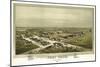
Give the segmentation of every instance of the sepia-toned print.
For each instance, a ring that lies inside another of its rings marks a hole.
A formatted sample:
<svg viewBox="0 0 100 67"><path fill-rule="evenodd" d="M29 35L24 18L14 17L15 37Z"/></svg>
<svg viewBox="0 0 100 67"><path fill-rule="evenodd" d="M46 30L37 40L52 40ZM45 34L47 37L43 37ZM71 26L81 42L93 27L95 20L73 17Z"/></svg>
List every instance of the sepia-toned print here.
<svg viewBox="0 0 100 67"><path fill-rule="evenodd" d="M61 6L45 5L41 5L23 4L14 4L13 14L14 25L14 29L15 49L15 53L16 55L29 54L37 54L60 53L67 53L80 52L78 53L85 52L93 52L94 50L94 15L94 8L82 7Z"/></svg>

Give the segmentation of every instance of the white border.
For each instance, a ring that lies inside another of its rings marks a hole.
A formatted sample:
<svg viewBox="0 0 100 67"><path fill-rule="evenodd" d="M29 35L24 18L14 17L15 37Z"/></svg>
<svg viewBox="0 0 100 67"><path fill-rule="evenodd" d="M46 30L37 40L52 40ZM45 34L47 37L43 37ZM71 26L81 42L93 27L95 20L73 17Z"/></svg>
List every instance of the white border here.
<svg viewBox="0 0 100 67"><path fill-rule="evenodd" d="M32 64L62 63L62 62L80 62L80 61L94 61L95 60L95 54L85 54L85 55L78 55L79 58L75 58L73 56L68 56L68 58L64 58L62 59L62 58L58 58L58 57L52 59L46 59L46 58L44 58L42 59L42 58L40 59L40 58L37 58L36 59L34 58L34 60L31 60L29 61L27 56L24 56L24 57L15 57L15 55L14 55L15 53L13 52L15 50L13 49L14 46L13 46L14 43L13 43L13 36L12 36L12 64L13 66L16 66L16 65L32 65ZM12 3L20 3L20 4L34 4L35 5L36 4L37 5L38 4L38 5L53 5L53 6L65 6L66 7L66 6L71 6L71 7L96 8L94 6L81 6L81 5L80 6L79 5L63 5L63 4L50 4L50 3L32 3L32 2L16 2L16 1L13 1ZM12 26L13 26L14 24L13 24L13 9L12 9ZM94 32L95 32L95 23L94 23ZM13 35L13 27L12 27L12 35ZM12 4L12 8L13 8L13 4ZM94 22L95 22L95 18L94 18ZM95 33L94 33L94 36L95 36ZM95 48L94 51L95 51ZM95 44L95 42L94 43ZM95 11L95 10L94 10ZM95 13L94 14L95 14ZM95 38L94 39L95 39ZM94 40L95 41L95 40ZM41 61L42 60L42 61Z"/></svg>

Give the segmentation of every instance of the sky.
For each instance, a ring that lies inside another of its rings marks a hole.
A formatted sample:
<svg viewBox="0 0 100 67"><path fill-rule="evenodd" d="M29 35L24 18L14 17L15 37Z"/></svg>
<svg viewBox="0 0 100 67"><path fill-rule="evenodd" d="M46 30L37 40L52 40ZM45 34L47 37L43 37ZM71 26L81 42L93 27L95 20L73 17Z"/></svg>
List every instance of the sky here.
<svg viewBox="0 0 100 67"><path fill-rule="evenodd" d="M67 5L67 7L47 6L40 6L36 5L38 6L34 5L36 6L32 5L18 4L16 6L15 4L14 11L14 20L17 28L18 27L92 27L93 21L94 23L93 17L94 19L94 15L93 12L94 14L93 8L86 8L72 7L68 7Z"/></svg>

